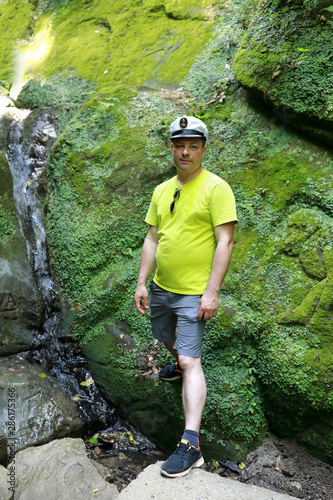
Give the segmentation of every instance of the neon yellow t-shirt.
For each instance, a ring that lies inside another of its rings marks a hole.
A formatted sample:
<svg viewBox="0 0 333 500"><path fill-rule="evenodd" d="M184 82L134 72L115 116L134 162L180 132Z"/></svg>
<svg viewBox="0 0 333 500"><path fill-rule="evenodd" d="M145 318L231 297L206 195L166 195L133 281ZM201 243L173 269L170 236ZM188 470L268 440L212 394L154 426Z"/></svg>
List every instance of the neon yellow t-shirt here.
<svg viewBox="0 0 333 500"><path fill-rule="evenodd" d="M209 279L216 246L214 227L219 225L237 220L234 195L229 185L221 178L204 169L199 175L180 188L180 197L176 200L174 211L170 214L170 205L173 200L175 192L179 187L176 176L156 187L145 221L150 225L158 227L157 268L154 278L154 282L163 289L176 293L188 295L204 294Z"/></svg>

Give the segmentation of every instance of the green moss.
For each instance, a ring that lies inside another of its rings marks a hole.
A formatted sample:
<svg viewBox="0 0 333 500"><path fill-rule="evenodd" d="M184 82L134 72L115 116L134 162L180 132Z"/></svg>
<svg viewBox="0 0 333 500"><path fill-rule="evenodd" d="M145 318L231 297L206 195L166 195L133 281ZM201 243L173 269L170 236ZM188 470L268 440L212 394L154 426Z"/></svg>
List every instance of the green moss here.
<svg viewBox="0 0 333 500"><path fill-rule="evenodd" d="M48 59L38 69L46 72L48 81L42 85L44 73L27 87L23 96L29 104L73 100L77 106L59 105L56 114L56 127L59 137L52 149L47 168L49 192L46 202L51 263L74 315L70 331L85 344L95 376L123 409L130 408L146 429L149 422L141 406L144 399L160 400L162 412L172 414L178 439L178 426L182 425L180 386L171 389L138 378L139 358L154 345L150 332L149 315L140 318L134 307L133 297L142 243L147 229L143 221L154 186L173 175L169 147L169 123L182 113L199 115L209 126L210 134L205 166L228 181L234 189L238 208L239 223L236 228L233 258L223 286L218 317L207 325L203 358L209 394L203 420L204 441L209 449L238 456L257 442L265 432L267 411L273 428L280 429L285 421L289 431L310 429L330 407L330 376L316 366L316 356L323 356L327 370L331 324L331 283L328 279L333 260L331 244L333 207L332 190L333 154L293 133L265 108L247 99L247 95L238 88L230 64L243 34L242 15L247 2L239 0L225 5L220 17L214 21L213 36L188 73L194 57L211 34L211 25L196 19L176 20L165 15L165 3L157 0L132 3L87 2L82 10L82 2L59 2L50 31L57 41ZM149 85L182 78L187 74L184 85L191 93L149 90ZM156 357L157 364L166 364L170 359L162 348ZM50 12L45 8L35 33L50 19ZM50 77L71 65L80 78L71 73ZM125 332L130 349L114 333L115 329ZM89 96L91 87L86 78L99 84L99 90ZM300 408L294 416L291 410L295 401ZM154 26L145 43L147 25ZM128 387L124 383L123 372L129 373ZM185 39L193 43L190 57ZM137 393L137 399L130 404L130 393ZM61 89L66 89L67 80L69 93L61 96ZM84 47L82 63L77 56ZM192 36L196 26L198 38Z"/></svg>
<svg viewBox="0 0 333 500"><path fill-rule="evenodd" d="M196 58L195 62L190 68L183 83L195 98L204 102L209 101L214 94L218 95L224 92L228 93L234 87L233 83L234 75L232 68L232 61L244 33L243 25L241 19L243 10L247 4L247 0L234 0L222 9L221 14L214 23L212 30L212 36L206 46ZM206 117L211 111L208 106L202 114Z"/></svg>
<svg viewBox="0 0 333 500"><path fill-rule="evenodd" d="M326 285L324 289L314 314L309 323L309 327L320 334L320 337L324 340L328 342L332 342L333 311L333 288L332 271L331 269L326 282Z"/></svg>
<svg viewBox="0 0 333 500"><path fill-rule="evenodd" d="M111 87L116 84L142 84L149 81L160 84L178 85L188 70L198 52L209 36L207 21L203 22L202 16L194 14L202 12L211 4L203 5L201 1L191 2L190 19L174 19L167 16L164 10L164 5L157 2L149 3L126 1L119 4L105 0L93 3L76 0L58 8L49 25L50 34L56 41L46 60L31 70L31 74L43 71L44 75L50 76L69 68L76 71L79 76L98 83L100 87ZM49 19L49 10L40 16L36 25L35 38Z"/></svg>
<svg viewBox="0 0 333 500"><path fill-rule="evenodd" d="M81 103L90 99L94 88L94 85L90 82L79 78L72 72L63 72L65 73L53 75L48 82L44 82L37 79L33 79L29 80L22 90L19 96L19 104L31 109L33 108L51 106L56 106L62 103Z"/></svg>
<svg viewBox="0 0 333 500"><path fill-rule="evenodd" d="M161 175L161 180L170 173L169 153L163 152L164 131L163 118L168 106L156 96L133 97L128 107L111 94L100 93L77 112L68 123L64 133L54 145L49 164L47 168L50 181L48 228L50 239L51 256L61 284L69 295L82 294L99 268L124 256L131 260L133 251L141 245L146 229L144 218L156 178ZM161 129L152 128L158 115ZM132 165L136 166L128 176L128 169Z"/></svg>
<svg viewBox="0 0 333 500"><path fill-rule="evenodd" d="M7 241L7 237L14 234L16 230L16 213L12 189L13 191L12 178L8 163L5 154L0 151L0 175L1 179L0 192L0 242L3 243Z"/></svg>
<svg viewBox="0 0 333 500"><path fill-rule="evenodd" d="M281 316L282 321L285 321L289 323L295 323L303 325L306 325L315 311L324 289L326 285L326 280L323 280L316 285L306 297L302 302L295 310L291 310L288 315Z"/></svg>
<svg viewBox="0 0 333 500"><path fill-rule="evenodd" d="M214 13L213 8L214 4L214 0L205 0L202 2L194 2L191 0L183 0L180 5L179 0L164 0L164 7L166 15L171 18L180 20L185 19L193 19L208 20L214 17Z"/></svg>
<svg viewBox="0 0 333 500"><path fill-rule="evenodd" d="M280 3L270 0L262 6L245 36L234 60L234 68L238 81L243 85L249 88L258 90L277 107L289 109L294 113L305 113L314 117L333 119L332 107L333 55L330 42L331 34L331 20L321 21L318 16L312 15L304 8L303 2L286 2Z"/></svg>
<svg viewBox="0 0 333 500"><path fill-rule="evenodd" d="M0 80L8 84L12 81L14 71L15 55L20 42L29 35L29 31L33 23L33 4L28 0L2 0L0 3L0 30L1 34L0 43Z"/></svg>

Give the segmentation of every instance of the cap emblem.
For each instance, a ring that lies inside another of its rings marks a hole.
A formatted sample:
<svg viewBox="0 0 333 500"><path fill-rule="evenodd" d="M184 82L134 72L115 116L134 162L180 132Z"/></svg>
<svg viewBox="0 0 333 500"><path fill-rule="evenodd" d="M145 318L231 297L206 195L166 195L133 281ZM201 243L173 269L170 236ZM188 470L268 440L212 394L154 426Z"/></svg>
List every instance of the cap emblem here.
<svg viewBox="0 0 333 500"><path fill-rule="evenodd" d="M185 129L187 127L188 123L188 121L186 117L182 117L179 122L180 127L183 129Z"/></svg>

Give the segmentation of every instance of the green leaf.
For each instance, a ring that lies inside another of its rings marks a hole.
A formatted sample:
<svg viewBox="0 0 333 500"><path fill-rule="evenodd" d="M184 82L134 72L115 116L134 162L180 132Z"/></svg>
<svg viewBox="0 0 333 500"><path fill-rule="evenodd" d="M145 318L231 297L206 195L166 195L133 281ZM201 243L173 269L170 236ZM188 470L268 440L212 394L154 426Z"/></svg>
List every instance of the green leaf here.
<svg viewBox="0 0 333 500"><path fill-rule="evenodd" d="M95 433L97 434L93 435L94 436L87 441L90 443L94 443L94 444L98 443L99 433Z"/></svg>
<svg viewBox="0 0 333 500"><path fill-rule="evenodd" d="M322 11L326 11L333 12L333 6L329 6L327 7L320 10Z"/></svg>
<svg viewBox="0 0 333 500"><path fill-rule="evenodd" d="M309 52L310 50L309 49L299 48L296 50L303 52Z"/></svg>

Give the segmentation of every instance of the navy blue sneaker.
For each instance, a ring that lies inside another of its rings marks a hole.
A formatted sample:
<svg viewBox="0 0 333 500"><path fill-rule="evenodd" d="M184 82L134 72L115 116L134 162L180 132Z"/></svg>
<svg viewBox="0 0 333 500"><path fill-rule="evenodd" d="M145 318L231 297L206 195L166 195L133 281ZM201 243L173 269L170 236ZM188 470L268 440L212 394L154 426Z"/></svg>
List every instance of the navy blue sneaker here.
<svg viewBox="0 0 333 500"><path fill-rule="evenodd" d="M178 379L182 377L182 371L177 361L175 364L169 365L160 370L159 374L158 375L160 379L168 381L173 381Z"/></svg>
<svg viewBox="0 0 333 500"><path fill-rule="evenodd" d="M196 448L190 445L190 443L186 440L182 440L178 443L176 451L162 464L161 469L161 473L166 476L171 477L178 477L183 476L189 473L192 468L203 466L204 462L200 448Z"/></svg>

